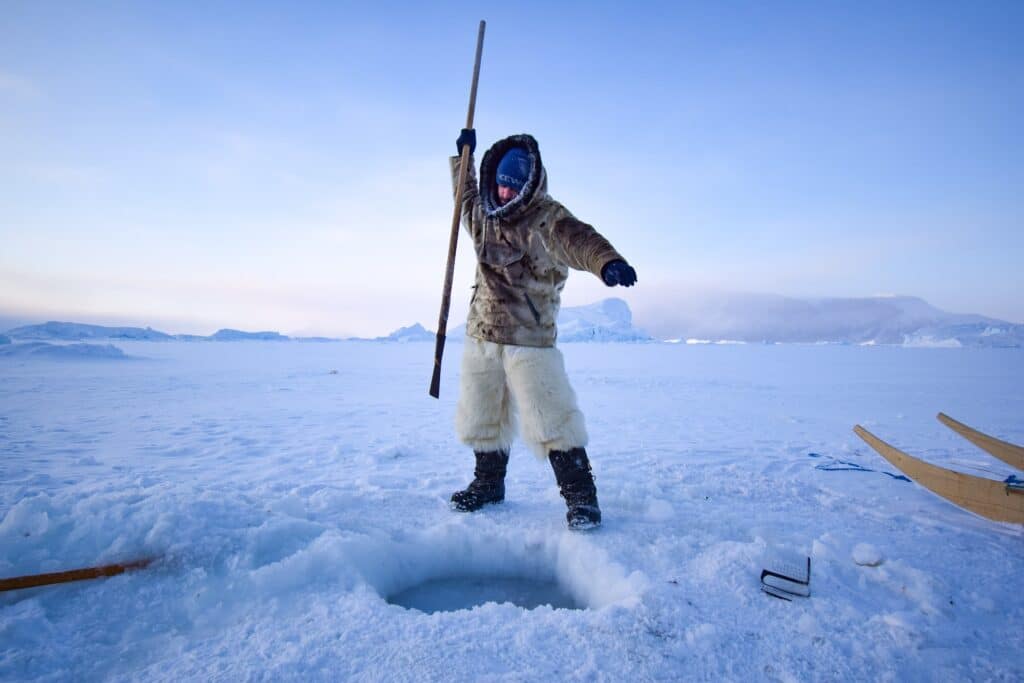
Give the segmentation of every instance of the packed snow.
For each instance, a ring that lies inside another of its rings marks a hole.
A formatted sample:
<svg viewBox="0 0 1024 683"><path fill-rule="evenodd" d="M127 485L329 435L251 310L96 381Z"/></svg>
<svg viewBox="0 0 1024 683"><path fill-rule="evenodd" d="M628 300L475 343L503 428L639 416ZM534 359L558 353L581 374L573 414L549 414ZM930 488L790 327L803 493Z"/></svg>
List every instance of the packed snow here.
<svg viewBox="0 0 1024 683"><path fill-rule="evenodd" d="M1024 675L1024 531L970 515L905 479L850 432L855 422L929 462L1000 480L1014 473L934 420L940 410L998 437L1024 444L1024 353L1010 349L688 344L565 344L562 349L592 436L589 448L606 523L596 532L569 533L550 469L517 444L512 452L505 503L469 515L450 511L447 497L471 479L472 456L453 436L461 345L447 346L440 402L427 397L434 345L364 343L284 344L255 341L195 344L123 341L124 358L0 355L0 578L148 557L158 558L148 569L90 582L0 593L0 680L703 680L1020 680ZM759 590L764 559L776 553L812 558L811 596L785 603ZM514 594L524 584L551 586L576 609L493 602L451 611L479 601L466 586ZM426 600L421 611L396 605L418 589Z"/></svg>

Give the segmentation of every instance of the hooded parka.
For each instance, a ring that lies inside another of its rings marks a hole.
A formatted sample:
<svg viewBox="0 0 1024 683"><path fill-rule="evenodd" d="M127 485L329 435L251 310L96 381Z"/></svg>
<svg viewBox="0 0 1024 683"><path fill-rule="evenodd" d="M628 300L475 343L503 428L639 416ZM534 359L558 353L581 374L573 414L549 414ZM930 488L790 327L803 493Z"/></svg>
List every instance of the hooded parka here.
<svg viewBox="0 0 1024 683"><path fill-rule="evenodd" d="M497 142L485 153L481 164L479 187L471 158L462 197L462 221L473 240L478 262L467 324L467 335L493 343L537 347L554 347L557 335L556 321L560 304L560 294L567 280L569 268L588 271L600 278L603 267L611 261L625 259L593 227L576 219L564 206L547 195L547 179L536 141L531 135L513 135ZM498 203L496 169L504 154L515 146L528 151L531 163L528 179L519 194L504 206ZM450 161L453 187L458 183L460 157L452 157Z"/></svg>

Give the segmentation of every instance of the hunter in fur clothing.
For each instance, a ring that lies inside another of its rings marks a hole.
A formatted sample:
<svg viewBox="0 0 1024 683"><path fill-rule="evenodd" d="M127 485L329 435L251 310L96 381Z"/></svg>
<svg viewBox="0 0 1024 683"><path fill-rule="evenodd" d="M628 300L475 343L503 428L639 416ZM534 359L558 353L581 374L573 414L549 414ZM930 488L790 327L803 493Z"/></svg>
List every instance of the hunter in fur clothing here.
<svg viewBox="0 0 1024 683"><path fill-rule="evenodd" d="M468 318L456 421L459 439L474 449L476 465L474 482L452 496L454 508L468 512L504 499L504 477L518 412L522 436L538 456L550 460L568 510L567 519L571 529L589 528L600 524L601 516L586 450L587 438L585 423L568 380L561 353L555 346L560 296L570 269L588 271L610 285L632 286L636 281L635 271L603 236L547 194L547 178L536 140L528 135L513 135L495 143L482 158L479 185L472 165L467 170L461 209L463 225L472 238L478 262ZM475 147L475 131L464 130L456 145ZM461 157L451 158L453 185L458 183Z"/></svg>

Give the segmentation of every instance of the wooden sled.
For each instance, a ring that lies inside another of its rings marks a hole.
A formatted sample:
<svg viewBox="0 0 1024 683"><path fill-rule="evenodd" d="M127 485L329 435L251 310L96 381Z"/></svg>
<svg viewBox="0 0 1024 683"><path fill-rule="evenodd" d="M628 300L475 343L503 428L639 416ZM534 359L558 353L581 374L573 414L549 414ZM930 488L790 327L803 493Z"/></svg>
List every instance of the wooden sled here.
<svg viewBox="0 0 1024 683"><path fill-rule="evenodd" d="M878 438L858 424L853 431L895 467L919 484L956 505L993 521L1006 522L1024 525L1024 486L1017 483L999 481L961 473L931 464L903 452Z"/></svg>
<svg viewBox="0 0 1024 683"><path fill-rule="evenodd" d="M998 439L978 431L940 412L937 416L938 420L989 454L1018 469L1024 471L1024 448Z"/></svg>

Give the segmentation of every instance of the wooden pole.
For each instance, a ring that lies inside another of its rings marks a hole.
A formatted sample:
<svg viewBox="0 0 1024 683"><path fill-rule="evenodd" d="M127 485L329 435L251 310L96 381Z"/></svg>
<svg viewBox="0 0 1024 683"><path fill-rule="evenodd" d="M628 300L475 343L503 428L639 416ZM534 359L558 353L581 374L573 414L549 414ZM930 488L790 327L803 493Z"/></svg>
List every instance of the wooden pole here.
<svg viewBox="0 0 1024 683"><path fill-rule="evenodd" d="M118 575L132 570L145 568L153 562L156 558L145 558L131 562L78 569L61 572L23 576L5 579L0 579L0 592L71 582Z"/></svg>
<svg viewBox="0 0 1024 683"><path fill-rule="evenodd" d="M451 228L447 263L435 347L433 373L429 391L430 397L439 398L441 366L445 343L447 324L451 301L451 295L457 246L462 210L462 194L467 175L470 155L469 145L464 145L461 150L460 170L455 193L455 204ZM486 21L480 20L467 118L465 129L473 128L474 114Z"/></svg>

